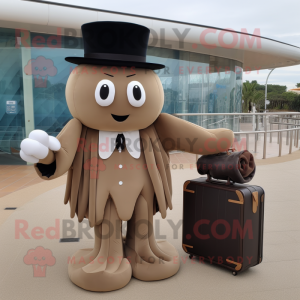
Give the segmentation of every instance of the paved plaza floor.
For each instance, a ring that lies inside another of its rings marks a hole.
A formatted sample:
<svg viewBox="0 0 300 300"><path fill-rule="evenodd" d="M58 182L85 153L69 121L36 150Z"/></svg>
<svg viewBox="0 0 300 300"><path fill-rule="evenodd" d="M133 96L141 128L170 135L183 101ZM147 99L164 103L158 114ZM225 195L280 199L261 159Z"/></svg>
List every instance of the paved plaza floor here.
<svg viewBox="0 0 300 300"><path fill-rule="evenodd" d="M185 155L184 168L172 170L174 210L168 212L166 220L161 220L159 212L155 217L157 221L160 238L166 239L175 246L179 253L181 264L179 272L171 278L156 282L143 282L133 278L127 286L120 290L101 294L84 291L71 283L67 273L67 261L69 256L79 249L93 246L93 240L84 236L79 242L67 243L59 243L58 239L49 239L45 235L40 239L34 238L31 233L32 228L39 227L43 231L59 222L61 232L63 220L70 220L69 206L63 204L66 176L50 181L33 183L35 179L30 167L17 167L14 175L12 167L1 167L1 177L9 174L17 179L18 170L24 175L16 189L0 198L0 238L1 242L0 253L0 299L147 299L243 299L273 299L299 299L300 291L300 214L300 187L299 183L300 173L300 151L296 151L292 155L264 160L257 160L257 170L255 178L251 183L262 186L266 192L265 203L264 257L261 264L235 277L228 270L208 264L200 264L199 260L191 261L183 250L181 244L182 232L180 227L177 236L173 231L168 220L172 220L176 225L182 218L182 187L185 180L199 177L195 168L189 168L194 156ZM23 260L28 250L35 249L38 245L51 250L56 260L55 265L47 267L45 277L34 277L33 266L25 264ZM16 236L16 222L25 222L28 226L28 239ZM4 210L5 207L17 207L17 210ZM175 159L179 159L177 155L172 158L176 165ZM76 233L78 223L74 220Z"/></svg>

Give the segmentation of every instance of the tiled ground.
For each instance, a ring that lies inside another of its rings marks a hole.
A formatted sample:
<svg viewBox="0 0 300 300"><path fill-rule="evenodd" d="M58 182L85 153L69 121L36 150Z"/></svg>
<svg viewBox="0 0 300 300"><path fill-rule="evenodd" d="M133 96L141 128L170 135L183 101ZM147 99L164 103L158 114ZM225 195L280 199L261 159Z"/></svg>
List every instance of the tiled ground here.
<svg viewBox="0 0 300 300"><path fill-rule="evenodd" d="M35 184L44 181L39 178L34 169L33 166L29 166L7 165L0 165L0 198L11 193L21 189Z"/></svg>
<svg viewBox="0 0 300 300"><path fill-rule="evenodd" d="M73 285L67 276L67 258L80 248L93 247L93 239L89 239L86 235L76 243L59 243L58 239L49 239L43 234L41 239L32 238L32 229L40 227L43 231L55 225L55 220L59 219L60 229L60 237L63 237L63 220L70 221L70 210L69 205L63 205L63 197L65 189L65 177L55 186L49 187L55 180L41 183L16 192L2 198L0 204L7 201L16 201L13 205L19 208L6 216L0 206L0 239L1 243L0 258L0 299L68 299L101 299L105 300L128 299L164 299L247 300L298 300L300 291L300 261L299 257L300 245L300 227L299 214L300 208L299 195L300 159L287 162L258 166L256 175L251 184L263 186L266 194L265 201L264 258L261 264L235 277L228 271L217 266L212 266L208 263L203 264L197 259L193 261L188 259L188 255L182 250L182 224L179 228L178 235L172 228L182 220L182 187L185 180L199 177L196 170L185 169L181 170L172 170L173 192L173 210L168 212L166 220L162 220L159 213L155 215L155 234L158 239L166 239L177 248L180 258L180 271L174 276L165 280L154 282L145 282L134 279L123 289L108 293L93 293L85 291ZM45 278L33 277L33 267L25 264L23 260L28 250L35 248L41 246L52 251L56 261L55 266L48 266ZM23 220L28 222L28 229L29 239L22 236L19 239L15 237L16 227L16 220ZM74 229L77 235L79 229L76 219ZM1 219L6 218L1 225ZM23 200L26 195L27 199Z"/></svg>

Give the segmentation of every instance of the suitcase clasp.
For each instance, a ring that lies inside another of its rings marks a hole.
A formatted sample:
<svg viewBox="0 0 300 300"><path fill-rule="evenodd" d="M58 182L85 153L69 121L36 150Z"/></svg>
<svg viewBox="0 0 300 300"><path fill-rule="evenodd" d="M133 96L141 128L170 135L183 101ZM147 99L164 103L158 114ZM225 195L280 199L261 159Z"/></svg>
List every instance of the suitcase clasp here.
<svg viewBox="0 0 300 300"><path fill-rule="evenodd" d="M258 192L256 191L252 193L252 209L253 213L256 213L257 212L258 202Z"/></svg>

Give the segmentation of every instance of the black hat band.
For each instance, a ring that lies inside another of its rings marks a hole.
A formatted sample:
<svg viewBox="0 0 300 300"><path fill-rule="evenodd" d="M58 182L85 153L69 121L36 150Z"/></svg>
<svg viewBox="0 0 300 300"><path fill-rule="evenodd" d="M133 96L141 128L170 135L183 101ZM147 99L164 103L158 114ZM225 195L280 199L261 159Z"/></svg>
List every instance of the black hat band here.
<svg viewBox="0 0 300 300"><path fill-rule="evenodd" d="M144 56L140 56L124 54L103 53L102 53L88 53L84 54L85 59L86 58L92 58L101 59L112 60L129 61L146 62L146 58Z"/></svg>

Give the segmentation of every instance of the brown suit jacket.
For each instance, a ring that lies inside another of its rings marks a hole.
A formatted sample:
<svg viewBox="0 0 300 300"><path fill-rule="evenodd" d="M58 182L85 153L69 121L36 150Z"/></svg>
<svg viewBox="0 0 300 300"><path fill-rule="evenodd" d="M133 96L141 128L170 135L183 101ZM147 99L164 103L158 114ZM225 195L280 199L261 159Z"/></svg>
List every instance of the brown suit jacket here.
<svg viewBox="0 0 300 300"><path fill-rule="evenodd" d="M142 149L146 162L147 166L156 166L147 168L155 191L155 198L158 204L159 210L164 219L166 216L166 212L168 208L172 209L172 186L168 151L177 150L198 154L214 154L220 152L220 146L223 150L230 147L233 140L233 132L227 129L222 129L208 130L184 120L179 119L168 114L161 114L153 124L144 129L140 130ZM57 137L61 144L61 149L55 153L55 168L53 173L49 178L41 173L41 165L52 163L53 159L51 161L47 158L34 165L39 176L44 179L49 180L56 178L68 172L67 182L64 203L70 203L71 211L71 217L74 217L76 213L80 222L84 217L88 217L92 227L101 220L101 214L96 217L95 208L97 202L96 195L96 179L88 177L83 171L83 165L85 161L94 157L99 159L98 151L83 151L83 148L78 146L84 141L86 149L91 149L90 145L94 144L98 145L98 130L90 129L83 125L76 119L72 119L63 129ZM49 153L49 157L54 154Z"/></svg>

